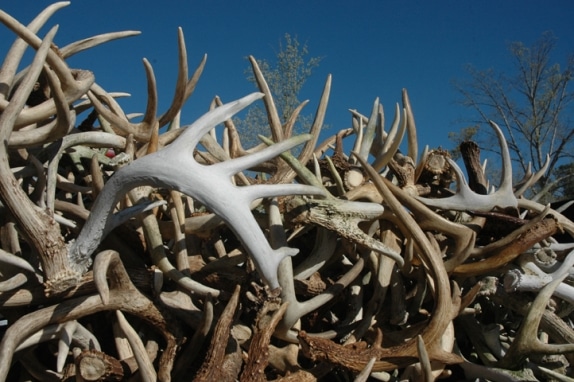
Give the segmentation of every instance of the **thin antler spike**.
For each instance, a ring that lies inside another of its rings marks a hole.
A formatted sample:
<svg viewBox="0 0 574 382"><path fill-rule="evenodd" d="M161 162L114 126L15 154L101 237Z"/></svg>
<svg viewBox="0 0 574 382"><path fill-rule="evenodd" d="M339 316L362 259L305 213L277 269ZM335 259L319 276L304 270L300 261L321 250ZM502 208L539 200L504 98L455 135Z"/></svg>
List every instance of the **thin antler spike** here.
<svg viewBox="0 0 574 382"><path fill-rule="evenodd" d="M81 52L111 41L124 38L140 35L142 33L139 31L120 31L114 32L101 34L80 40L76 41L65 46L60 49L60 53L63 58L68 58L76 54Z"/></svg>
<svg viewBox="0 0 574 382"><path fill-rule="evenodd" d="M401 119L401 109L398 103L395 103L395 116L392 124L383 146L382 152L394 151L390 148L395 146L398 140L399 144L406 129L406 124L407 118L406 109L402 108L402 123L400 123Z"/></svg>
<svg viewBox="0 0 574 382"><path fill-rule="evenodd" d="M143 62L145 70L147 82L147 104L142 123L145 127L143 128L150 131L141 132L144 134L152 135L152 128L155 123L156 119L158 102L157 84L153 68L148 60L144 57Z"/></svg>
<svg viewBox="0 0 574 382"><path fill-rule="evenodd" d="M417 349L418 353L419 361L421 365L423 380L425 382L433 382L434 378L432 374L432 369L431 364L424 340L421 335L417 335Z"/></svg>
<svg viewBox="0 0 574 382"><path fill-rule="evenodd" d="M308 104L309 100L304 100L306 101L301 102L293 111L286 122L284 128L284 133L286 138L287 138L291 137L293 132L293 128L298 117L303 108Z"/></svg>
<svg viewBox="0 0 574 382"><path fill-rule="evenodd" d="M276 106L274 102L272 93L256 60L253 56L249 56L249 60L252 66L257 85L258 85L259 89L265 96L263 100L264 102L271 130L272 138L275 142L281 142L284 138L284 134L282 125Z"/></svg>
<svg viewBox="0 0 574 382"><path fill-rule="evenodd" d="M315 116L314 120L309 132L312 137L304 146L298 158L301 163L306 164L311 158L317 144L321 129L323 125L329 100L331 87L332 77L329 73L327 77L325 84Z"/></svg>
<svg viewBox="0 0 574 382"><path fill-rule="evenodd" d="M139 374L144 382L154 382L158 380L157 375L148 355L141 339L136 331L129 323L123 314L120 310L116 310L116 318L130 345L139 366Z"/></svg>
<svg viewBox="0 0 574 382"><path fill-rule="evenodd" d="M416 126L415 122L414 115L408 94L406 89L402 89L402 96L403 108L406 109L407 128L408 144L408 156L416 162L418 155L418 143L417 139Z"/></svg>
<svg viewBox="0 0 574 382"><path fill-rule="evenodd" d="M400 116L400 112L397 104L396 112L394 121L381 152L376 158L373 164L373 168L377 171L381 171L389 162L396 153L401 143L406 129L407 123L407 116L406 111L407 110L403 109L403 115L402 122L400 125L399 131L395 134L391 135L391 132L396 131L399 124Z"/></svg>
<svg viewBox="0 0 574 382"><path fill-rule="evenodd" d="M507 143L502 131L498 125L494 121L489 121L490 126L494 129L500 145L502 160L502 165L501 182L498 188L507 192L512 192L512 165L509 151Z"/></svg>
<svg viewBox="0 0 574 382"><path fill-rule="evenodd" d="M172 102L169 108L159 119L159 126L161 127L170 122L180 110L184 104L186 99L185 95L188 79L188 64L187 53L183 31L181 27L178 30L178 74L176 82L176 86Z"/></svg>
<svg viewBox="0 0 574 382"><path fill-rule="evenodd" d="M362 137L362 141L358 155L364 160L368 160L368 156L374 141L375 136L378 117L379 100L378 96L374 101L371 113L366 128Z"/></svg>
<svg viewBox="0 0 574 382"><path fill-rule="evenodd" d="M274 144L267 147L255 153L231 160L219 163L214 165L214 168L219 168L230 176L235 174L241 171L246 170L260 163L262 163L307 141L312 137L308 134L302 134Z"/></svg>
<svg viewBox="0 0 574 382"><path fill-rule="evenodd" d="M515 192L515 197L519 197L523 195L525 191L538 181L547 171L550 165L550 155L547 153L545 162L541 168L535 174L530 174L526 179L523 185ZM529 170L531 166L529 162Z"/></svg>

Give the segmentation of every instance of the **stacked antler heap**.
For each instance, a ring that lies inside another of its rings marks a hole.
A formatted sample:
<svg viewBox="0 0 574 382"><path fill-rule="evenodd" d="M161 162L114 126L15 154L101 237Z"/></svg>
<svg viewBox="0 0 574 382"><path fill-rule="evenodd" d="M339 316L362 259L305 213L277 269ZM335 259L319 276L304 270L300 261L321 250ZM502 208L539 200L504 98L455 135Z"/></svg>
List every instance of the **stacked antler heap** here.
<svg viewBox="0 0 574 382"><path fill-rule="evenodd" d="M528 175L514 187L508 149L500 129L492 122L502 153L502 179L497 189L491 192L475 145L468 141L462 148L468 176L441 150L418 152L414 118L406 91L387 132L382 108L377 99L368 117L352 111L353 126L318 144L332 81L328 77L310 133L291 138L292 126L302 106L282 126L268 87L254 58L250 58L260 91L224 105L216 97L210 111L189 126L179 126L180 110L194 89L205 65L205 56L190 79L183 33L179 30L179 71L173 104L158 117L155 79L151 65L144 60L148 84L148 105L141 122L133 123L114 99L123 94L107 93L89 71L68 68L67 57L107 41L137 34L129 31L96 36L58 49L53 43L57 27L41 38L35 34L66 1L49 6L26 27L0 10L0 21L18 36L0 68L0 319L0 380L203 380L207 381L322 380L433 380L450 376L455 380L481 378L497 381L532 380L570 374L574 348L572 268L574 243L558 243L553 237L558 231L574 234L574 223L557 212L522 196L543 172ZM245 151L231 117L258 99L263 101L269 117L269 137L259 146ZM27 46L36 50L32 63L18 73ZM398 149L406 133L409 148L405 154ZM294 157L289 150L303 143L299 156ZM223 123L223 133L213 133Z"/></svg>

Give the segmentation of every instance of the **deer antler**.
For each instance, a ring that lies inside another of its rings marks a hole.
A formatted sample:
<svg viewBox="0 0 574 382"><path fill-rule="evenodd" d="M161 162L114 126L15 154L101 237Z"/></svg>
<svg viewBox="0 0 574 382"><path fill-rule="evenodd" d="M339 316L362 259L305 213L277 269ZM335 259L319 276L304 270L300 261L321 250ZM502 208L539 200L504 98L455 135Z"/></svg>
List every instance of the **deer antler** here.
<svg viewBox="0 0 574 382"><path fill-rule="evenodd" d="M457 193L450 197L434 199L419 197L420 201L429 206L446 210L454 210L461 211L470 210L487 212L497 208L503 209L511 207L516 209L518 206L518 202L513 192L512 181L512 170L510 156L507 144L503 134L501 130L496 123L490 121L490 125L494 130L499 141L502 158L502 165L501 182L497 191L487 195L478 194L471 190L460 168L451 158L445 158L456 173L457 179Z"/></svg>
<svg viewBox="0 0 574 382"><path fill-rule="evenodd" d="M77 239L70 249L70 253L78 270L85 270L89 266L91 254L95 251L101 239L113 229L113 210L122 195L129 190L139 185L153 185L177 190L198 200L222 218L238 236L251 255L262 277L274 288L279 286L276 274L278 264L284 257L295 255L297 250L289 248L271 249L259 227L252 216L249 207L252 201L258 198L290 194L306 194L323 195L323 191L311 186L293 184L271 185L260 185L237 187L230 182L230 177L236 173L274 157L309 138L305 136L292 138L269 147L257 153L208 166L198 164L193 157L192 149L197 145L204 134L254 101L262 97L261 93L255 93L239 100L222 106L210 111L189 127L172 143L163 149L138 159L118 171L107 183L93 206L91 215Z"/></svg>

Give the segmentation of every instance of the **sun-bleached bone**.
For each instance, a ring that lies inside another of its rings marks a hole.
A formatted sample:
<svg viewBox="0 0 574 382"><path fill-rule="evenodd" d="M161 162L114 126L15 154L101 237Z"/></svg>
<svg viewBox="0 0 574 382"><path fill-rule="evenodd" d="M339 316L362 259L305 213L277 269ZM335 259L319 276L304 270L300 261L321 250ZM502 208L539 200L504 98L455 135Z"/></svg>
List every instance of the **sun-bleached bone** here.
<svg viewBox="0 0 574 382"><path fill-rule="evenodd" d="M501 184L497 190L487 195L478 194L471 190L459 166L450 158L446 158L448 162L452 167L456 174L457 178L457 193L449 197L435 199L420 197L418 199L428 206L448 210L466 211L467 210L487 212L497 208L503 209L508 208L518 208L518 202L513 192L512 181L512 171L510 155L506 141L500 128L496 123L490 121L490 126L494 129L500 144L502 163Z"/></svg>
<svg viewBox="0 0 574 382"><path fill-rule="evenodd" d="M198 200L223 219L236 234L252 258L262 278L273 288L278 287L277 274L277 266L283 258L297 254L298 250L286 247L272 250L251 213L250 204L254 199L283 195L306 194L323 195L323 191L315 187L300 184L258 185L238 187L232 184L230 179L235 174L254 165L270 159L308 139L308 136L299 136L277 143L254 154L207 166L197 163L193 157L193 151L203 135L222 122L263 96L261 93L254 93L239 100L226 104L207 113L189 127L172 143L163 149L138 159L117 171L107 183L95 202L90 216L78 238L71 246L70 254L76 266L83 272L89 267L91 254L96 250L102 238L113 229L113 210L120 199L128 191L136 186L149 185L177 190Z"/></svg>

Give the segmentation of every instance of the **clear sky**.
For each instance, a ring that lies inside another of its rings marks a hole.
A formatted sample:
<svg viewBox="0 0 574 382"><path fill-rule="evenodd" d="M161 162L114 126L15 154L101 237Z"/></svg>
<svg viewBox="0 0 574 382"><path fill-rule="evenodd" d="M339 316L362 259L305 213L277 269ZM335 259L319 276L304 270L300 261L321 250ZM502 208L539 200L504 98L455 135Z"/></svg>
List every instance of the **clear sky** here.
<svg viewBox="0 0 574 382"><path fill-rule="evenodd" d="M131 100L121 99L125 112L143 112L146 104L145 79L142 58L150 59L157 77L161 114L171 102L177 70L177 27L181 26L185 34L191 73L204 54L208 55L206 68L195 92L184 109L182 123L187 124L206 111L212 98L217 94L226 102L250 93L255 89L246 79L247 55L253 55L257 58L273 59L275 50L286 32L307 43L311 56L322 56L323 60L303 89L301 100L310 99L306 112L314 112L328 73L334 76L326 123L333 128L326 134L351 126L349 108L369 115L375 97L380 97L389 121L396 102L401 102L401 88L408 88L419 133L419 145L452 147L447 137L449 131L456 131L465 126L471 111L456 104L458 98L451 81L466 79L465 66L469 63L480 69L511 70L511 59L507 49L508 42L521 41L528 45L538 39L544 31L552 31L558 39L554 60L564 63L568 52L574 52L574 2L570 0L554 1L515 0L383 1L240 0L235 1L213 0L200 1L180 0L151 1L147 0L73 0L69 6L60 10L39 34L44 36L49 26L60 25L55 41L58 46L101 33L123 30L140 30L142 35L112 42L73 57L69 62L72 67L94 70L98 83L109 91L124 91L132 94ZM39 11L52 2L44 0L2 0L0 8L25 23L29 22ZM13 40L13 33L0 25L0 52L6 52Z"/></svg>

